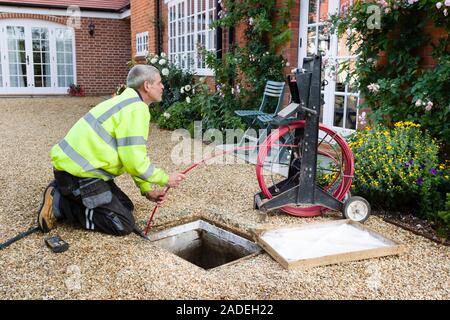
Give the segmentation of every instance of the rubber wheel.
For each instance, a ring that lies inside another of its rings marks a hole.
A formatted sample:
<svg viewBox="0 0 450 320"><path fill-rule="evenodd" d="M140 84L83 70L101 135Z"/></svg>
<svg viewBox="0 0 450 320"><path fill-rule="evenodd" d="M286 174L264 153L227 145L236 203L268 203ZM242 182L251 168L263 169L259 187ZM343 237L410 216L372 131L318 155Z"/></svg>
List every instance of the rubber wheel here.
<svg viewBox="0 0 450 320"><path fill-rule="evenodd" d="M371 208L369 202L365 199L361 197L357 196L352 196L345 202L343 210L343 214L344 218L349 219L356 222L364 223L369 217L371 213Z"/></svg>

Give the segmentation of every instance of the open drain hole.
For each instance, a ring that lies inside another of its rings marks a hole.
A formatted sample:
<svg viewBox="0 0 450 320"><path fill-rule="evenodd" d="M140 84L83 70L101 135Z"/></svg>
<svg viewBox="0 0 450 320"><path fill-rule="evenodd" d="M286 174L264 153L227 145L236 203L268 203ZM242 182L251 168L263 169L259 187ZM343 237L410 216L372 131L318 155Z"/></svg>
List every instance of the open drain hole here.
<svg viewBox="0 0 450 320"><path fill-rule="evenodd" d="M253 254L261 252L261 248L254 243L229 231L223 229L202 220L198 220L193 222L178 226L158 232L150 236L150 239L161 247L194 264L204 269L208 270L243 258Z"/></svg>

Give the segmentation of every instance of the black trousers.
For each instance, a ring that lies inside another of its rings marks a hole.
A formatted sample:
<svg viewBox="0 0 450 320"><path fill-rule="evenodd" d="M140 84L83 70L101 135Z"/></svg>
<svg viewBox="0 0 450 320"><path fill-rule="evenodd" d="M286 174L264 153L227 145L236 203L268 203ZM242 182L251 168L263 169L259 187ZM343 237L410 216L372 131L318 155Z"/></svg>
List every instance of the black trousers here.
<svg viewBox="0 0 450 320"><path fill-rule="evenodd" d="M133 215L134 205L127 195L111 180L106 182L100 179L88 179L76 177L66 172L62 171L54 170L57 191L60 193L59 207L63 221L79 225L84 228L90 230L98 231L109 234L119 236L130 234L135 229L135 221ZM98 202L94 199L102 199Z"/></svg>

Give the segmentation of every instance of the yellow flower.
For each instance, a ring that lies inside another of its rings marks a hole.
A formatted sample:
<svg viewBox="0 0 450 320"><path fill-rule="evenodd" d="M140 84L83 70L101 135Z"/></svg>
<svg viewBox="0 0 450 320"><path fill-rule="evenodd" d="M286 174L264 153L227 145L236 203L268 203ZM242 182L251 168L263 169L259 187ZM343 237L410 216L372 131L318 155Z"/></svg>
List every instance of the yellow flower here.
<svg viewBox="0 0 450 320"><path fill-rule="evenodd" d="M394 124L394 126L398 128L415 127L421 127L420 124L416 124L410 121L399 121Z"/></svg>

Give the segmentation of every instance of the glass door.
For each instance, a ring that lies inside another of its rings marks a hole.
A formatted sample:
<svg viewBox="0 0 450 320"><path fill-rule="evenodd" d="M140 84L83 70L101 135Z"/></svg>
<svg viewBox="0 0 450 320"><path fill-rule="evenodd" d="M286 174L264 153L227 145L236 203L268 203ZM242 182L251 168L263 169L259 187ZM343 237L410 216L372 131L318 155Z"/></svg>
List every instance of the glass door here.
<svg viewBox="0 0 450 320"><path fill-rule="evenodd" d="M322 79L326 79L328 83L322 92L324 104L322 107L321 117L320 121L332 127L343 135L349 135L357 129L357 122L359 99L359 92L350 84L345 84L349 69L354 68L354 62L356 58L348 49L345 36L338 39L335 34L329 35L326 29L326 22L330 14L334 14L338 12L342 6L347 6L354 2L351 0L301 0L300 22L299 59L299 67L304 59L302 58L315 54L322 54L327 65L322 72ZM330 70L341 70L345 66L344 71L340 72L330 72Z"/></svg>
<svg viewBox="0 0 450 320"><path fill-rule="evenodd" d="M26 35L24 26L6 26L7 44L7 51L8 63L7 65L9 85L12 89L12 91L17 93L26 92L22 88L31 87L30 77L29 76L30 72L29 55L29 49L26 45Z"/></svg>
<svg viewBox="0 0 450 320"><path fill-rule="evenodd" d="M50 49L49 32L48 28L31 28L32 40L32 56L33 60L32 64L33 74L33 86L36 88L47 88L52 86L51 81L51 70Z"/></svg>
<svg viewBox="0 0 450 320"><path fill-rule="evenodd" d="M76 82L75 61L75 42L73 29L46 21L12 19L0 21L0 94L67 94L68 87Z"/></svg>

